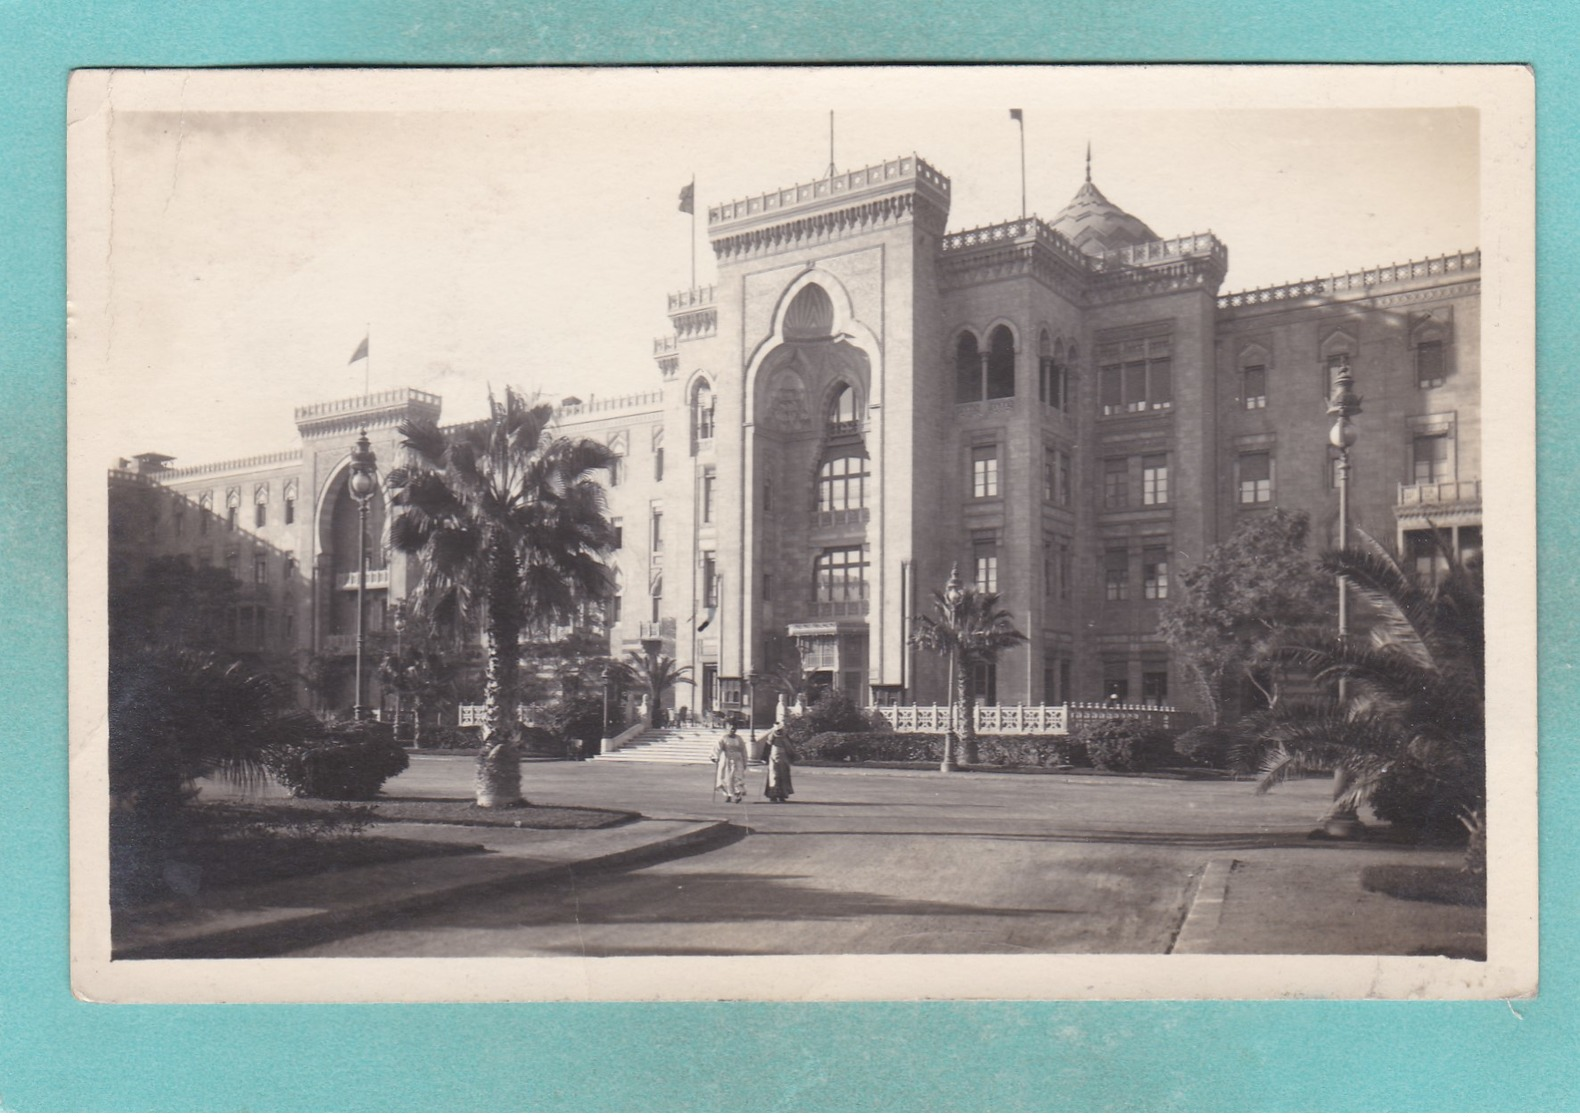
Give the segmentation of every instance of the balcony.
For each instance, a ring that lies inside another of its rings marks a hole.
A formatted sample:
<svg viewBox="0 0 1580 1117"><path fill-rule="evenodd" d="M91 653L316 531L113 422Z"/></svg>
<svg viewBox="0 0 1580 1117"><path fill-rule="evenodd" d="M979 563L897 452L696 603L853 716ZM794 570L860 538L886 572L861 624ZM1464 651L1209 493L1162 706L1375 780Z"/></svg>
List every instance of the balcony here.
<svg viewBox="0 0 1580 1117"><path fill-rule="evenodd" d="M1399 508L1472 504L1479 506L1481 499L1481 480L1456 480L1413 484L1403 484L1399 485L1398 504Z"/></svg>
<svg viewBox="0 0 1580 1117"><path fill-rule="evenodd" d="M1400 484L1394 513L1401 528L1467 526L1481 524L1481 483L1478 479L1444 481L1415 484Z"/></svg>
<svg viewBox="0 0 1580 1117"><path fill-rule="evenodd" d="M868 602L864 600L852 601L820 601L812 603L811 615L818 619L865 617L868 611Z"/></svg>
<svg viewBox="0 0 1580 1117"><path fill-rule="evenodd" d="M387 589L389 585L389 568L368 569L366 586L368 590L380 589ZM358 571L351 571L338 576L336 584L337 589L355 591L358 587Z"/></svg>
<svg viewBox="0 0 1580 1117"><path fill-rule="evenodd" d="M860 526L869 522L870 512L865 508L815 511L813 522L814 528L824 528L846 526Z"/></svg>

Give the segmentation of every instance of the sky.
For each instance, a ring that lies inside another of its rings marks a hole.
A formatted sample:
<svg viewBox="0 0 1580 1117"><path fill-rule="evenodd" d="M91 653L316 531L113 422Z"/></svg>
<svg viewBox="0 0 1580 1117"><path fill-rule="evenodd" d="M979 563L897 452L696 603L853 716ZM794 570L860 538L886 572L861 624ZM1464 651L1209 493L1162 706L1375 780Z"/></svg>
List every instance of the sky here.
<svg viewBox="0 0 1580 1117"><path fill-rule="evenodd" d="M1028 210L1051 219L1081 185L1090 141L1094 183L1163 237L1211 231L1229 246L1228 292L1472 248L1478 246L1478 112L1447 99L1374 97L1352 106L1202 69L1159 82L1155 67L1126 71L586 71L526 72L470 98L419 90L397 73L358 83L354 72L302 89L279 76L261 92L226 84L224 73L125 97L104 130L109 169L105 250L74 257L74 267L104 268L106 344L91 370L106 420L107 457L157 450L186 465L292 448L295 406L407 385L443 395L447 421L481 415L489 384L604 397L659 387L651 339L669 332L664 295L690 286L692 220L677 211L678 190L696 177L696 281L714 280L705 206L822 177L829 162L829 111L834 111L834 162L841 172L914 152L952 179L951 231L1015 218L1021 210L1020 134L1007 109L1023 108ZM366 335L371 360L348 363Z"/></svg>

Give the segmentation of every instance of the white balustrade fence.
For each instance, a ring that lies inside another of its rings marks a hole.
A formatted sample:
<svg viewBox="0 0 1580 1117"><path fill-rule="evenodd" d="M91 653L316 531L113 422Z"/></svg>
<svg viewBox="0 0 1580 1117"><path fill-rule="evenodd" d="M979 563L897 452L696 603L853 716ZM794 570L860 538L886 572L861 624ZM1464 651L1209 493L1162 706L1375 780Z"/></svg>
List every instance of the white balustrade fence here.
<svg viewBox="0 0 1580 1117"><path fill-rule="evenodd" d="M1193 714L1170 707L1124 704L1072 703L1064 705L975 706L974 711L975 730L980 734L1027 735L1066 735L1075 726L1112 718L1143 721L1161 728L1183 729L1194 723ZM867 713L898 733L943 733L950 726L950 707L945 705L913 706L868 707Z"/></svg>

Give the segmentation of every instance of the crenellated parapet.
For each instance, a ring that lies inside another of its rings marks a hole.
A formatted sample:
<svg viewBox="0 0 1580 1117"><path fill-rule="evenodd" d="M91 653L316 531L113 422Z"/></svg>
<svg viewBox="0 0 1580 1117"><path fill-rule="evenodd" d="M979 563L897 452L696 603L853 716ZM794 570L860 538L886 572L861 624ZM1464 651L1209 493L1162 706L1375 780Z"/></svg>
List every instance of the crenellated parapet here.
<svg viewBox="0 0 1580 1117"><path fill-rule="evenodd" d="M950 180L915 155L910 155L708 208L709 235L718 259L766 254L802 247L888 225L914 220L941 235L950 204Z"/></svg>
<svg viewBox="0 0 1580 1117"><path fill-rule="evenodd" d="M717 311L715 286L708 285L673 293L668 296L668 313L679 341L688 341L714 336L717 331Z"/></svg>
<svg viewBox="0 0 1580 1117"><path fill-rule="evenodd" d="M1218 297L1218 309L1227 310L1281 303L1373 296L1420 284L1423 280L1434 282L1479 278L1481 255L1479 249L1399 264L1374 267L1327 277L1296 281L1247 291L1226 294Z"/></svg>
<svg viewBox="0 0 1580 1117"><path fill-rule="evenodd" d="M399 388L371 394L298 407L295 411L295 420L299 433L306 438L349 434L365 429L392 428L409 419L438 422L442 404L441 397L413 388Z"/></svg>

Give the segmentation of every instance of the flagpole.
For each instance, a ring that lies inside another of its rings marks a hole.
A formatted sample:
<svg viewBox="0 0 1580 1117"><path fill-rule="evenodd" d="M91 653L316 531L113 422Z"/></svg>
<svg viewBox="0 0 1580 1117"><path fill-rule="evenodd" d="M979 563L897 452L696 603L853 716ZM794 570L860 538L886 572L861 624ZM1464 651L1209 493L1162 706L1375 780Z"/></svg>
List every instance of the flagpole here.
<svg viewBox="0 0 1580 1117"><path fill-rule="evenodd" d="M1022 221L1027 217L1027 211L1026 169L1025 154L1025 136L1024 121L1023 116L1018 122L1020 126L1021 183L1022 187Z"/></svg>
<svg viewBox="0 0 1580 1117"><path fill-rule="evenodd" d="M696 225L695 182L694 174L691 181L692 193L692 204L690 212L691 222L690 248L691 268L691 289L695 289L697 285L696 268L696 239L695 235Z"/></svg>
<svg viewBox="0 0 1580 1117"><path fill-rule="evenodd" d="M365 336L368 346L368 350L365 359L365 384L364 397L370 394L371 355L370 332L370 323L365 323Z"/></svg>

